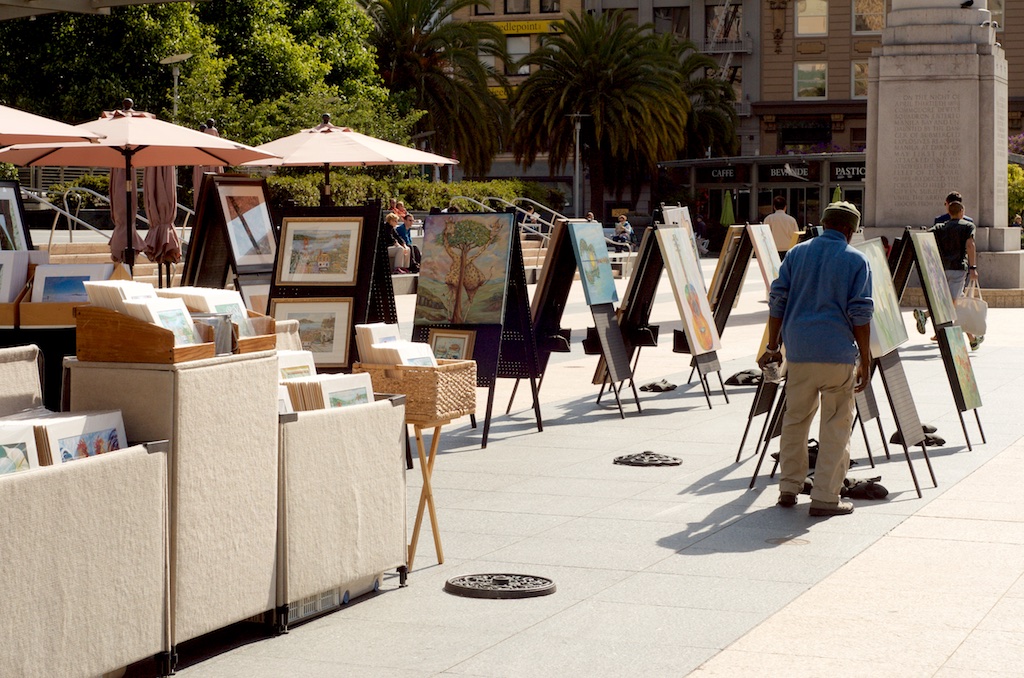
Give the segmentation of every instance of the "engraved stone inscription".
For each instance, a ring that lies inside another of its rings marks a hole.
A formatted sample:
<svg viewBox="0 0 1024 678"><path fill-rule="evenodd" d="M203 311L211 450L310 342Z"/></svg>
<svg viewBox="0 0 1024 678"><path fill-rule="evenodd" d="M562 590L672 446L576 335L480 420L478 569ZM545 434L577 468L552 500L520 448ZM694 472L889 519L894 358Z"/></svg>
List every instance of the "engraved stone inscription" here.
<svg viewBox="0 0 1024 678"><path fill-rule="evenodd" d="M892 150L893 162L887 200L913 210L935 206L935 195L945 195L949 186L958 184L960 175L954 156L950 156L950 144L961 135L961 110L960 94L941 91L936 92L900 94L891 98L894 108L892 115L894 136Z"/></svg>

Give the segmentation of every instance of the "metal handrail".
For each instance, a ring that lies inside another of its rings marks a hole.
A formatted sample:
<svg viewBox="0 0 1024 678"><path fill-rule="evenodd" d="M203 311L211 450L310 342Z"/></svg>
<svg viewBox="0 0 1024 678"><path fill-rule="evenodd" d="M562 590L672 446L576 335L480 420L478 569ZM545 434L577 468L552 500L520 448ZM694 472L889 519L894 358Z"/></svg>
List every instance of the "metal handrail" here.
<svg viewBox="0 0 1024 678"><path fill-rule="evenodd" d="M33 201L45 208L52 210L56 213L50 231L50 235L48 243L48 250L52 250L56 227L62 215L69 220L69 224L82 226L109 240L112 236L106 233L58 206L45 197L26 187L22 187L23 198ZM72 235L74 229L69 229L69 241L73 240Z"/></svg>
<svg viewBox="0 0 1024 678"><path fill-rule="evenodd" d="M79 200L73 213L76 218L83 202L82 194L94 197L109 206L110 202L109 197L86 187L78 186L73 186L64 191L62 199L66 213L71 214L71 209L68 203L69 196ZM194 210L176 201L176 209L185 214L180 227L180 242L185 243L185 232L189 221L195 214ZM137 215L137 219L149 227L150 221L145 216ZM73 242L73 229L69 229L69 240ZM141 188L136 190L141 193Z"/></svg>

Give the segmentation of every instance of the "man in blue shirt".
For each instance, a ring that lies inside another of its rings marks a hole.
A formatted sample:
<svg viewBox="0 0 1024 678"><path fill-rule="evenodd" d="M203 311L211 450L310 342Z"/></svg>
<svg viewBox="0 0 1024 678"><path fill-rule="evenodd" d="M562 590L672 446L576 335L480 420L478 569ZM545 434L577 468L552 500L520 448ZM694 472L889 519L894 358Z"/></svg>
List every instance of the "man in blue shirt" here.
<svg viewBox="0 0 1024 678"><path fill-rule="evenodd" d="M781 436L779 506L794 506L805 482L808 466L807 434L820 402L821 411L818 453L809 512L811 516L828 516L852 513L854 504L840 500L840 493L849 465L849 444L854 414L854 393L864 390L870 378L870 324L873 308L870 268L866 256L848 244L853 234L859 230L860 212L849 202L830 203L822 215L823 234L790 249L777 277L770 288L768 345L758 364L780 363L782 343L787 351L786 407Z"/></svg>

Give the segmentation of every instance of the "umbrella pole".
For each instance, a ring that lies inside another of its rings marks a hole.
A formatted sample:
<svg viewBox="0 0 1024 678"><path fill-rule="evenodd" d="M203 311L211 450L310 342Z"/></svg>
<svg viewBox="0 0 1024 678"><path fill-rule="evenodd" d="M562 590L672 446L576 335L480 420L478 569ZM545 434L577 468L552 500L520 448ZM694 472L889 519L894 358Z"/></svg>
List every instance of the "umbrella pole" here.
<svg viewBox="0 0 1024 678"><path fill-rule="evenodd" d="M132 174L131 151L123 151L125 158L125 188L126 236L127 236L126 245L123 255L123 259L128 265L131 276L134 277L134 270L135 256L134 243L135 231L134 216L132 212L132 201L133 179Z"/></svg>
<svg viewBox="0 0 1024 678"><path fill-rule="evenodd" d="M323 207L328 207L332 206L330 179L330 163L324 163L324 184L322 188L321 199L320 205Z"/></svg>

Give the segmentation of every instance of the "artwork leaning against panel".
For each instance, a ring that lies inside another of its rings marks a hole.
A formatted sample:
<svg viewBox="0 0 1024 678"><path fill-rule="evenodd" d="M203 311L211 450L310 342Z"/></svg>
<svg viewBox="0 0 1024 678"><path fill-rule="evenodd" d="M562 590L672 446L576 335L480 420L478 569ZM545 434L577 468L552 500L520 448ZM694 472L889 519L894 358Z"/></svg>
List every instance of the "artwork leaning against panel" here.
<svg viewBox="0 0 1024 678"><path fill-rule="evenodd" d="M281 255L278 259L275 282L279 285L350 285L356 282L362 218L356 217L285 217L282 222L281 237Z"/></svg>
<svg viewBox="0 0 1024 678"><path fill-rule="evenodd" d="M349 341L352 329L353 298L318 298L314 299L271 299L270 314L277 320L297 320L299 324L299 333L303 349L312 352L314 362L317 367L347 367L349 362Z"/></svg>
<svg viewBox="0 0 1024 678"><path fill-rule="evenodd" d="M457 213L430 215L425 219L421 266L419 274L414 320L416 325L461 324L502 324L509 277L510 255L513 233L513 217L506 213Z"/></svg>
<svg viewBox="0 0 1024 678"><path fill-rule="evenodd" d="M747 230L751 239L753 247L766 287L770 289L771 285L778 276L781 265L781 259L769 225L761 224L747 224Z"/></svg>
<svg viewBox="0 0 1024 678"><path fill-rule="evenodd" d="M684 327L691 353L696 356L721 349L721 343L707 297L702 292L702 276L695 252L692 246L692 241L684 228L660 228L656 231L663 258Z"/></svg>
<svg viewBox="0 0 1024 678"><path fill-rule="evenodd" d="M933 233L925 232L923 233L910 233L914 245L918 272L923 284L924 289L929 301L929 305L935 326L956 322L956 315L939 250Z"/></svg>
<svg viewBox="0 0 1024 678"><path fill-rule="evenodd" d="M569 223L569 235L573 248L587 304L591 306L617 302L618 297L603 229L600 223L595 222Z"/></svg>
<svg viewBox="0 0 1024 678"><path fill-rule="evenodd" d="M873 358L879 358L890 353L909 339L899 305L888 264L884 247L880 239L876 238L854 246L868 257L872 278L872 298L874 302L874 310L871 322L871 354Z"/></svg>
<svg viewBox="0 0 1024 678"><path fill-rule="evenodd" d="M20 188L17 182L9 181L0 181L0 250L30 250L29 238L24 220L22 205L20 199Z"/></svg>
<svg viewBox="0 0 1024 678"><path fill-rule="evenodd" d="M439 359L460 360L473 360L473 351L476 335L476 330L462 330L435 328L430 328L428 342L433 351L435 358Z"/></svg>
<svg viewBox="0 0 1024 678"><path fill-rule="evenodd" d="M231 182L217 181L215 185L235 260L236 266L273 265L277 246L270 214L262 184L258 182Z"/></svg>

